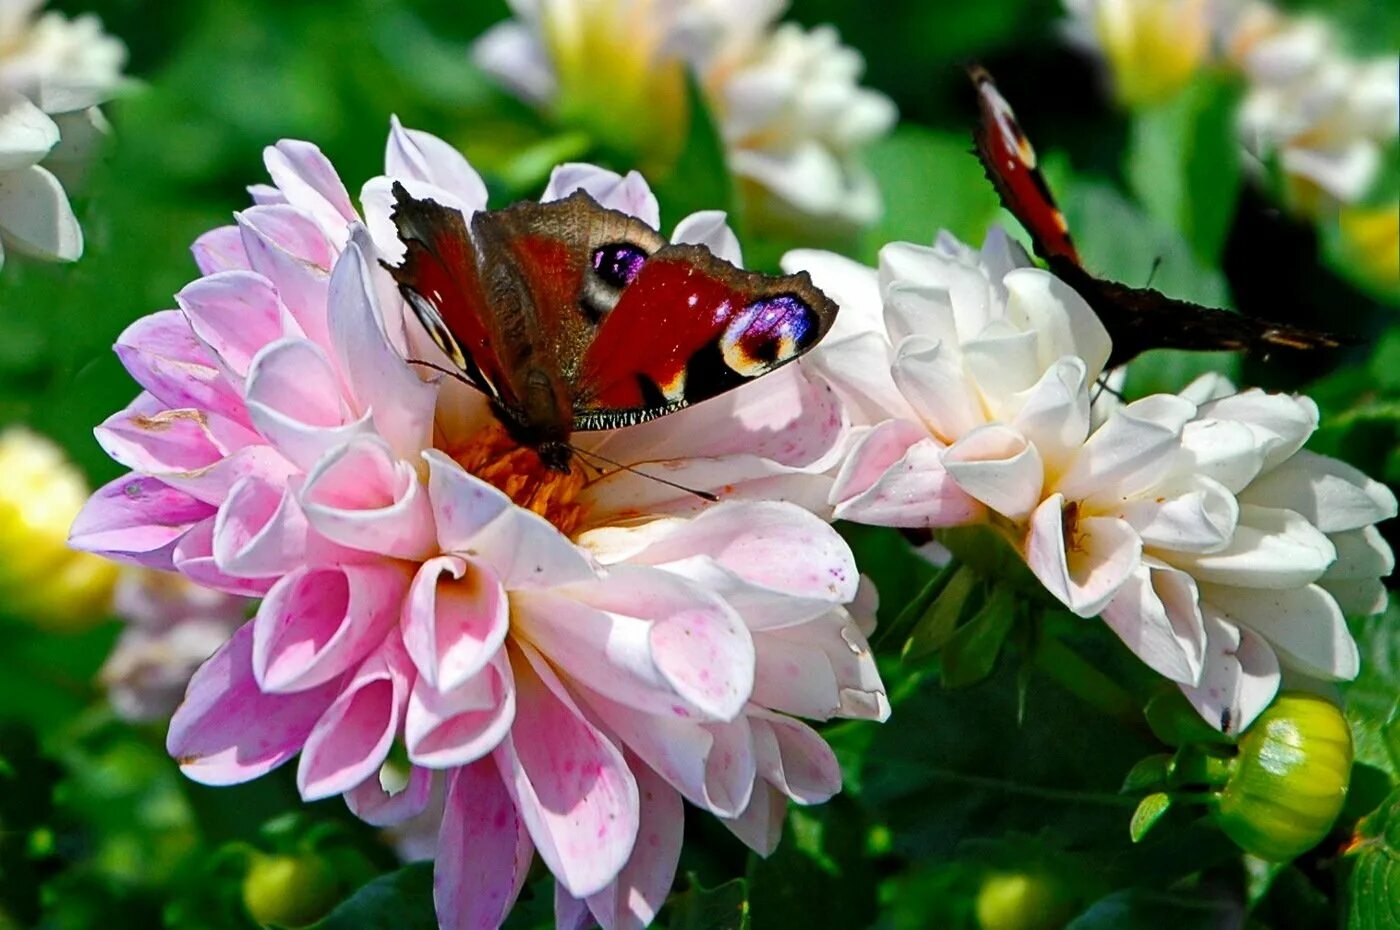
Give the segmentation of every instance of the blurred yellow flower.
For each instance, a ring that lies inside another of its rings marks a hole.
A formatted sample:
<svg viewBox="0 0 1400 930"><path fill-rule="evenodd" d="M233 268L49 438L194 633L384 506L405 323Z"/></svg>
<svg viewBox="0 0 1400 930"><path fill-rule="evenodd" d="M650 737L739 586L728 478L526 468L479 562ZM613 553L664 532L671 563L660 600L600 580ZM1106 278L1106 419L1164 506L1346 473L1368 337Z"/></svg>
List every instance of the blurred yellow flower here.
<svg viewBox="0 0 1400 930"><path fill-rule="evenodd" d="M1380 206L1354 206L1342 208L1338 217L1342 254L1348 265L1369 280L1388 289L1400 288L1400 203L1392 203Z"/></svg>
<svg viewBox="0 0 1400 930"><path fill-rule="evenodd" d="M73 551L66 545L70 526L89 493L82 476L53 442L23 427L10 427L0 433L0 471L5 480L0 485L0 600L0 611L54 629L78 628L102 618L108 611L120 567L97 556Z"/></svg>
<svg viewBox="0 0 1400 930"><path fill-rule="evenodd" d="M1211 26L1207 0L1067 0L1066 5L1075 21L1071 28L1080 40L1097 48L1107 61L1116 94L1122 104L1129 107L1151 105L1171 98L1188 84L1203 65L1210 50Z"/></svg>

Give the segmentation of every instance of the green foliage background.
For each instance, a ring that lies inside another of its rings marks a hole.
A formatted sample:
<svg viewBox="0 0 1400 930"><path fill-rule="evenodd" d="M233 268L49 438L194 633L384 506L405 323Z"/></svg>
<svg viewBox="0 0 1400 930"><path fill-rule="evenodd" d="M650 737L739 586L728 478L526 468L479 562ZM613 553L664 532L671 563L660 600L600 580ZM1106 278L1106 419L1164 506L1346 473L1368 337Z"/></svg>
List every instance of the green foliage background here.
<svg viewBox="0 0 1400 930"><path fill-rule="evenodd" d="M959 648L984 678L952 663L884 661L895 712L891 722L827 727L847 774L847 792L824 808L793 811L781 850L762 862L706 817L690 817L680 879L662 922L675 930L724 927L975 928L977 895L991 876L1031 875L1049 889L1022 928L1240 927L1393 927L1400 918L1400 615L1390 614L1356 624L1365 669L1346 697L1360 746L1351 799L1334 835L1297 863L1277 868L1246 858L1200 816L1173 810L1142 844L1130 843L1128 823L1137 799L1118 790L1137 759L1163 750L1139 711L1159 685L1100 625L1059 617L1053 630L1077 664L1046 660L1020 624ZM497 205L538 193L553 162L589 156L589 140L555 129L490 85L467 61L468 42L507 11L502 0L73 0L53 5L71 12L95 11L129 45L140 88L108 107L116 136L77 200L88 254L72 268L11 262L0 276L0 423L24 422L60 441L96 484L118 473L92 440L91 428L135 393L109 346L136 317L165 307L195 272L187 245L248 202L243 186L262 181L261 147L285 136L314 140L331 157L352 191L380 169L389 114L455 142L485 171ZM892 238L926 242L942 227L974 243L1003 215L969 148L973 109L960 64L975 56L990 65L1042 152L1091 268L1136 284L1161 260L1153 285L1175 295L1367 336L1373 343L1310 361L1159 355L1134 365L1129 391L1175 390L1201 370L1224 370L1250 383L1315 394L1325 412L1314 446L1400 485L1400 332L1394 295L1365 291L1332 262L1325 236L1279 212L1237 168L1228 115L1239 88L1208 78L1168 106L1132 118L1112 109L1091 65L1065 48L1054 30L1060 7L1049 0L992 0L963 4L893 1L796 0L793 19L833 23L869 60L868 81L900 104L901 126L869 154L890 206L879 226L844 249L867 261ZM301 805L286 771L241 788L213 790L184 781L162 751L163 732L117 724L90 683L117 631L114 622L75 636L42 635L11 617L0 635L0 928L248 928L242 881L259 855L307 856L332 864L327 900L344 901L319 927L432 927L430 878L423 864L397 870L391 852L338 801ZM894 532L849 529L861 566L878 581L888 625L933 574ZM692 208L727 206L723 167L700 131L686 153L686 178L656 179L667 225ZM1400 42L1396 7L1356 0L1329 9L1362 45L1392 51ZM530 884L511 926L548 926L550 887L540 878ZM742 237L752 263L771 266L784 249L807 242Z"/></svg>

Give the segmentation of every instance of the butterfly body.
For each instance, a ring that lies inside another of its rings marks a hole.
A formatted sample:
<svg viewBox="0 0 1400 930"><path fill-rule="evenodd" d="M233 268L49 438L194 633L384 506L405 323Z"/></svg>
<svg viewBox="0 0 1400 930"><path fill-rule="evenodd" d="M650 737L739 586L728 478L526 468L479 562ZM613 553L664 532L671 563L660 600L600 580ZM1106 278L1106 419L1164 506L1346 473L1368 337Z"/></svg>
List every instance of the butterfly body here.
<svg viewBox="0 0 1400 930"><path fill-rule="evenodd" d="M1268 351L1275 348L1310 349L1337 347L1349 341L1331 334L1260 320L1170 297L1154 289L1134 287L1095 276L1084 267L1070 235L1068 225L1040 171L1033 147L1020 127L1011 108L986 70L975 66L968 71L978 93L981 121L974 133L977 154L1002 201L1030 235L1035 251L1055 274L1077 291L1097 314L1111 338L1114 347L1108 365L1119 366L1149 349Z"/></svg>
<svg viewBox="0 0 1400 930"><path fill-rule="evenodd" d="M619 428L659 417L722 393L789 362L816 343L831 325L837 308L804 275L772 276L740 270L699 245L673 245L639 219L604 208L581 190L562 200L473 213L469 223L460 211L411 195L396 184L393 219L406 249L404 263L389 269L414 313L461 378L480 390L513 440L536 451L547 467L568 472L574 431Z"/></svg>

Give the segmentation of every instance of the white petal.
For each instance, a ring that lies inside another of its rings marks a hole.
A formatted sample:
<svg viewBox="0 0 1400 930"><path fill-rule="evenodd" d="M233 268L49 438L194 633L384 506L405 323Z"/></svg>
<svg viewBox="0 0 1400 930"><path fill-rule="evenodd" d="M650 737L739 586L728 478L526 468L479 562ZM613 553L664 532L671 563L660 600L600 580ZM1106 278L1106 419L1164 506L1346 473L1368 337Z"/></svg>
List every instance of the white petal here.
<svg viewBox="0 0 1400 930"><path fill-rule="evenodd" d="M1204 616L1207 641L1205 662L1199 686L1181 686L1183 693L1206 721L1223 732L1232 734L1242 732L1273 699L1279 688L1280 675L1278 661L1269 645L1258 635L1222 620L1219 615L1208 609Z"/></svg>
<svg viewBox="0 0 1400 930"><path fill-rule="evenodd" d="M944 468L964 491L998 513L1017 523L1024 521L1040 502L1044 478L1044 467L1037 448L1015 429L997 424L991 424L971 431L944 452L942 458Z"/></svg>
<svg viewBox="0 0 1400 930"><path fill-rule="evenodd" d="M1225 619L1252 630L1269 642L1284 663L1310 675L1328 680L1351 680L1359 671L1359 655L1340 609L1330 595L1317 585L1281 590L1264 590L1208 585L1202 587L1202 599L1221 612Z"/></svg>
<svg viewBox="0 0 1400 930"><path fill-rule="evenodd" d="M73 261L80 257L83 251L82 233L62 186L52 174L43 168L36 166L0 173L0 231L6 244L23 253L50 260Z"/></svg>

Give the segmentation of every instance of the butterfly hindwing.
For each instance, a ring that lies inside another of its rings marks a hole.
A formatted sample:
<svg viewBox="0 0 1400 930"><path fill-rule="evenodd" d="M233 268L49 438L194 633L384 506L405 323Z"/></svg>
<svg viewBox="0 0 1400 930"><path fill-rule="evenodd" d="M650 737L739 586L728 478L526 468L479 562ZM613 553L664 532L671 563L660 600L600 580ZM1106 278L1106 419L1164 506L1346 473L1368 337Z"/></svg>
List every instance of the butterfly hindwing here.
<svg viewBox="0 0 1400 930"><path fill-rule="evenodd" d="M794 360L826 334L836 315L836 305L813 286L807 274L776 276L743 271L696 245L668 245L647 260L624 290L584 357L579 374L575 407L576 429L606 428L639 422L714 397Z"/></svg>

